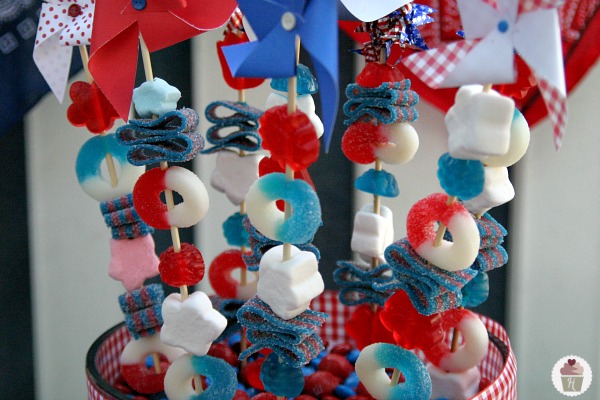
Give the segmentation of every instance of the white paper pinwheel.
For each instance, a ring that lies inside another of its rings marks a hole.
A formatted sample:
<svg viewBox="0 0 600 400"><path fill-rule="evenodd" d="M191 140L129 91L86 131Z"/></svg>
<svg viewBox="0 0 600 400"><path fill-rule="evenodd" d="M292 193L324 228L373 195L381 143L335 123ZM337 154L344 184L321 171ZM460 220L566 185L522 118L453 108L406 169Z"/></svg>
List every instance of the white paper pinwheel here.
<svg viewBox="0 0 600 400"><path fill-rule="evenodd" d="M547 107L554 130L554 141L556 148L560 148L566 127L566 92L559 23L557 9L562 0L457 0L463 26L465 40L454 42L448 45L428 51L414 54L404 59L403 63L429 86L433 88L455 87L467 84L476 84L510 83L515 81L515 68L514 55L516 51L532 70L538 82L540 91Z"/></svg>
<svg viewBox="0 0 600 400"><path fill-rule="evenodd" d="M382 1L360 0L341 0L342 4L358 19L362 21L369 22L382 18L401 7L411 2L411 0L386 0Z"/></svg>
<svg viewBox="0 0 600 400"><path fill-rule="evenodd" d="M36 38L33 53L33 59L44 78L59 101L62 102L66 88L71 62L72 46L89 45L91 37L95 0L49 0L42 5Z"/></svg>

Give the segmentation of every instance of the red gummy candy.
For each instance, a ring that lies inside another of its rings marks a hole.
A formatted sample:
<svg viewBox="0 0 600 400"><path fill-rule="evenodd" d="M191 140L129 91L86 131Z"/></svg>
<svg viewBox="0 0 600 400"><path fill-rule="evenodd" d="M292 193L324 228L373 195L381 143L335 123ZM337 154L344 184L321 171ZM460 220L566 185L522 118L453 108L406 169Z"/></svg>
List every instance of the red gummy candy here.
<svg viewBox="0 0 600 400"><path fill-rule="evenodd" d="M138 364L121 364L121 373L124 379L131 388L139 393L148 394L152 394L160 392L164 390L164 379L167 370L170 364L163 356L160 362L162 372L157 374L153 367L147 368L144 361Z"/></svg>
<svg viewBox="0 0 600 400"><path fill-rule="evenodd" d="M354 369L346 357L338 354L328 354L323 358L319 364L318 369L320 371L326 371L331 373L343 381L349 376Z"/></svg>
<svg viewBox="0 0 600 400"><path fill-rule="evenodd" d="M403 291L399 290L386 301L384 308L380 315L381 321L386 328L393 332L394 339L399 346L408 349L418 348L424 351L432 348L440 343L444 337L441 314L434 314L429 316L421 315L414 307L407 294Z"/></svg>
<svg viewBox="0 0 600 400"><path fill-rule="evenodd" d="M264 82L264 79L260 78L235 78L232 74L223 52L222 47L227 46L245 43L250 41L245 33L230 31L223 40L217 42L217 51L224 79L227 84L232 88L236 90L250 89L258 86Z"/></svg>
<svg viewBox="0 0 600 400"><path fill-rule="evenodd" d="M233 399L231 400L250 400L250 396L244 391L240 389L238 389L234 395Z"/></svg>
<svg viewBox="0 0 600 400"><path fill-rule="evenodd" d="M375 147L379 144L388 142L388 138L384 134L380 133L379 127L370 123L358 122L350 125L346 131L342 139L342 151L349 160L359 164L369 164L375 162L376 158L374 151Z"/></svg>
<svg viewBox="0 0 600 400"><path fill-rule="evenodd" d="M402 82L405 78L401 71L394 66L389 64L367 63L362 71L358 76L356 81L359 85L364 87L375 88L386 82Z"/></svg>
<svg viewBox="0 0 600 400"><path fill-rule="evenodd" d="M209 269L209 280L216 293L222 298L236 298L237 294L237 288L241 283L232 276L232 271L236 269L246 268L245 264L242 257L242 251L234 249L221 252L212 262Z"/></svg>
<svg viewBox="0 0 600 400"><path fill-rule="evenodd" d="M268 174L277 172L281 173L285 173L285 168L280 166L278 162L274 161L271 157L263 157L259 163L258 169L259 171L259 176L261 177ZM294 179L299 179L303 180L309 184L312 188L316 190L315 186L309 174L308 170L304 169L304 170L294 172ZM276 203L277 206L280 211L284 211L284 200L277 200Z"/></svg>
<svg viewBox="0 0 600 400"><path fill-rule="evenodd" d="M181 252L175 253L173 245L160 255L159 270L162 281L169 285L174 287L189 286L193 286L203 279L205 271L205 264L201 252L193 245L185 242L181 244Z"/></svg>
<svg viewBox="0 0 600 400"><path fill-rule="evenodd" d="M263 148L271 152L271 158L279 163L283 169L287 165L294 171L299 171L305 169L317 160L319 155L320 145L315 129L306 114L298 110L292 114L288 114L286 105L269 108L263 115L259 121L260 125L259 132L262 138L262 144Z"/></svg>
<svg viewBox="0 0 600 400"><path fill-rule="evenodd" d="M379 307L374 313L370 304L363 304L356 309L350 319L345 323L345 328L348 335L356 341L358 350L361 350L365 347L373 343L388 343L395 344L394 338L391 332L384 327L380 319L380 314L382 310Z"/></svg>
<svg viewBox="0 0 600 400"><path fill-rule="evenodd" d="M237 367L238 365L238 355L230 347L223 343L213 343L210 348L207 354L214 357L222 359L232 366Z"/></svg>
<svg viewBox="0 0 600 400"><path fill-rule="evenodd" d="M259 390L264 391L264 385L260 378L260 373L262 365L266 358L260 358L256 360L247 364L242 368L240 376L243 381L254 388Z"/></svg>
<svg viewBox="0 0 600 400"><path fill-rule="evenodd" d="M342 356L345 356L352 351L354 347L352 344L348 343L339 343L334 346L330 351L331 354L338 354Z"/></svg>
<svg viewBox="0 0 600 400"><path fill-rule="evenodd" d="M331 395L334 393L335 389L341 382L336 376L329 372L325 371L318 371L313 374L306 377L305 381L305 385L302 393L311 395L318 398L322 398L325 396Z"/></svg>
<svg viewBox="0 0 600 400"><path fill-rule="evenodd" d="M115 121L119 116L115 109L108 101L94 81L92 84L80 81L76 81L71 85L69 93L73 102L69 107L67 111L67 118L75 127L86 126L89 131L97 134L105 132L113 126Z"/></svg>
<svg viewBox="0 0 600 400"><path fill-rule="evenodd" d="M255 395L253 398L252 396L252 400L277 400L278 398L277 396L271 393L266 392Z"/></svg>

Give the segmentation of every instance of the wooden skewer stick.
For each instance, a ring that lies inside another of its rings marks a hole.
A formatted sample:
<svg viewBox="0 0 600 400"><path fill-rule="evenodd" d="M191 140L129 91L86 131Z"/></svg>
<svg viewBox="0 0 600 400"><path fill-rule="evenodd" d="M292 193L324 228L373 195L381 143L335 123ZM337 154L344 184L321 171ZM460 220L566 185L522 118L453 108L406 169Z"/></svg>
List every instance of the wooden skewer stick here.
<svg viewBox="0 0 600 400"><path fill-rule="evenodd" d="M89 70L88 63L89 65L89 57L87 47L83 45L78 46L82 62L83 67L86 77L87 82L90 84L94 82L93 78ZM118 184L118 180L115 166L113 158L110 153L105 153L105 158L110 180L111 187L116 187ZM105 135L106 133L101 134Z"/></svg>
<svg viewBox="0 0 600 400"><path fill-rule="evenodd" d="M435 247L439 247L441 244L447 228L444 224L440 222L433 245ZM448 196L447 205L451 205L457 200L457 196Z"/></svg>
<svg viewBox="0 0 600 400"><path fill-rule="evenodd" d="M401 376L401 374L400 370L394 368L390 383L390 386L394 386L397 385Z"/></svg>

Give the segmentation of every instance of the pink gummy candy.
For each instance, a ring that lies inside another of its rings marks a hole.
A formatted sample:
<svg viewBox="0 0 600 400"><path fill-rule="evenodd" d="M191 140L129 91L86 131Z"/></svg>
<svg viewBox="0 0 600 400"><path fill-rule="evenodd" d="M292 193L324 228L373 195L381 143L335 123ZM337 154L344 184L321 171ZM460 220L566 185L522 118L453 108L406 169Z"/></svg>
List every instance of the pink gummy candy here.
<svg viewBox="0 0 600 400"><path fill-rule="evenodd" d="M201 253L194 245L187 243L181 243L181 251L176 253L172 246L163 252L160 257L159 271L163 282L171 286L177 287L194 285L201 281L204 276L205 270L205 264Z"/></svg>
<svg viewBox="0 0 600 400"><path fill-rule="evenodd" d="M159 260L155 253L155 246L154 241L151 235L146 235L132 239L110 239L110 246L111 256L108 273L110 277L121 282L127 291L132 291L141 287L146 279L156 276L159 272L158 268Z"/></svg>
<svg viewBox="0 0 600 400"><path fill-rule="evenodd" d="M295 171L299 171L305 169L317 160L320 148L320 143L313 125L306 114L299 110L289 115L286 106L284 105L268 109L261 118L259 132L262 138L262 144L263 148L271 152L271 158L279 163L282 168L287 165Z"/></svg>

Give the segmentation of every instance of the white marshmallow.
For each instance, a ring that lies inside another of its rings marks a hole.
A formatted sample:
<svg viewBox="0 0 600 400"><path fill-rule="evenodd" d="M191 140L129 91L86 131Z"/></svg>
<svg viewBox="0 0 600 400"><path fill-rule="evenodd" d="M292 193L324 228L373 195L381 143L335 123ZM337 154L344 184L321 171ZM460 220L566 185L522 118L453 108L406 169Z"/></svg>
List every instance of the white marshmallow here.
<svg viewBox="0 0 600 400"><path fill-rule="evenodd" d="M312 299L320 295L324 289L324 282L318 270L318 262L313 252L299 250L296 246L291 246L291 256L289 260L283 261L283 244L268 250L263 256L260 263L257 290L257 294L260 299L267 303L276 315L285 320L296 317L307 309Z"/></svg>
<svg viewBox="0 0 600 400"><path fill-rule="evenodd" d="M235 152L231 151L219 151L217 157L217 163L211 178L211 186L215 189L226 194L227 198L235 205L241 204L244 200L250 186L259 178L258 165L263 157L262 155L252 154L240 156Z"/></svg>
<svg viewBox="0 0 600 400"><path fill-rule="evenodd" d="M525 154L528 148L530 140L530 130L527 122L521 112L515 109L514 115L510 130L510 143L509 148L506 154L499 156L485 158L483 161L486 165L497 167L508 167L519 161Z"/></svg>
<svg viewBox="0 0 600 400"><path fill-rule="evenodd" d="M406 163L413 159L419 147L419 138L417 133L413 126L405 121L401 123L385 124L379 124L379 132L388 138L388 142L376 146L374 152L375 156L385 163L389 164L398 165Z"/></svg>
<svg viewBox="0 0 600 400"><path fill-rule="evenodd" d="M443 398L455 400L466 400L471 398L479 392L479 385L481 376L478 368L474 367L463 372L459 373L451 373L442 371L433 364L428 364L427 369L430 374L432 385L432 393L429 399L434 399Z"/></svg>
<svg viewBox="0 0 600 400"><path fill-rule="evenodd" d="M310 93L305 95L301 95L297 97L297 108L306 114L316 130L317 136L319 138L324 134L324 126L321 120L315 112L316 109L314 101ZM268 109L276 106L287 105L287 96L288 95L276 92L271 92L267 99L265 108Z"/></svg>
<svg viewBox="0 0 600 400"><path fill-rule="evenodd" d="M160 335L161 340L166 344L182 348L189 352L199 356L206 355L212 343L227 327L227 319L213 308L208 296L204 292L197 291L190 295L185 301L181 301L181 295L177 293L170 294L164 301L162 307L162 314L164 322Z"/></svg>
<svg viewBox="0 0 600 400"><path fill-rule="evenodd" d="M494 167L484 166L484 187L482 192L477 196L467 201L463 201L463 205L472 213L476 215L482 215L490 209L501 205L510 201L514 198L515 194L514 188L509 179L508 170L506 167Z"/></svg>
<svg viewBox="0 0 600 400"><path fill-rule="evenodd" d="M509 149L510 139L510 130L514 112L514 101L508 97L499 95L496 91L482 92L482 85L467 85L461 87L456 95L454 104L446 114L445 123L449 134L448 143L450 155L455 158L464 159L482 159L489 156L498 156L506 154Z"/></svg>
<svg viewBox="0 0 600 400"><path fill-rule="evenodd" d="M393 214L389 208L382 205L380 207L380 214L373 213L373 204L365 204L355 216L354 223L354 227L351 242L352 251L358 253L365 261L369 261L373 258L383 259L383 254L386 247L392 243L394 239Z"/></svg>

